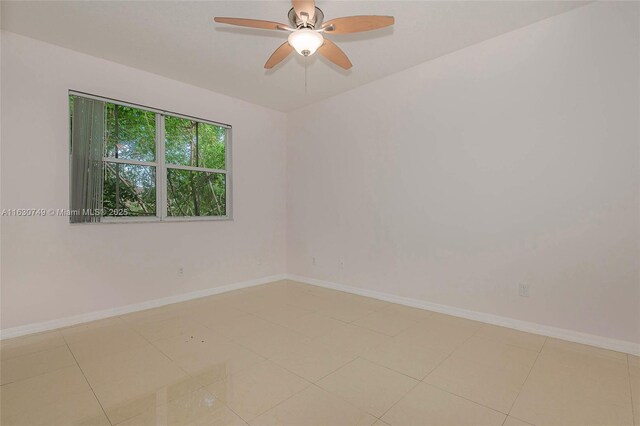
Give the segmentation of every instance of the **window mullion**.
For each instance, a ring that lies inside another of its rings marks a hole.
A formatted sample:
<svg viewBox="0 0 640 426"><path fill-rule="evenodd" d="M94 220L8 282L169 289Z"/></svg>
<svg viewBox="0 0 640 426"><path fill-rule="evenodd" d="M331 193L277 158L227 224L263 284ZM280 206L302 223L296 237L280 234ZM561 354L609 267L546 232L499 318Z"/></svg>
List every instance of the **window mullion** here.
<svg viewBox="0 0 640 426"><path fill-rule="evenodd" d="M232 166L231 133L228 127L225 131L225 167L226 171L225 176L225 194L226 216L231 219L233 218L233 210L232 178Z"/></svg>
<svg viewBox="0 0 640 426"><path fill-rule="evenodd" d="M156 156L158 165L156 179L158 191L157 200L157 212L161 220L165 219L167 215L166 169L165 164L165 133L164 114L156 114Z"/></svg>
<svg viewBox="0 0 640 426"><path fill-rule="evenodd" d="M103 162L118 164L126 164L144 166L148 166L155 167L157 166L157 162L151 162L132 160L119 158L109 157L104 157L102 158Z"/></svg>
<svg viewBox="0 0 640 426"><path fill-rule="evenodd" d="M185 170L189 171L202 172L220 174L226 174L227 172L226 170L218 169L212 169L200 167L185 166L172 164L165 164L166 168L170 169Z"/></svg>

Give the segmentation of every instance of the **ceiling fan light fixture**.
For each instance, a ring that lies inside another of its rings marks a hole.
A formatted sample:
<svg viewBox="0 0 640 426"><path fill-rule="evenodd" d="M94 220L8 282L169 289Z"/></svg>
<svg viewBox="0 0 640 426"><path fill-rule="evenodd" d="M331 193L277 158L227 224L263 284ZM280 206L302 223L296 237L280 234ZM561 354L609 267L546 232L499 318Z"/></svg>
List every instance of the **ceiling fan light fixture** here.
<svg viewBox="0 0 640 426"><path fill-rule="evenodd" d="M324 39L321 33L307 28L302 28L291 33L288 38L288 42L301 56L309 56L314 54L319 47L323 45Z"/></svg>

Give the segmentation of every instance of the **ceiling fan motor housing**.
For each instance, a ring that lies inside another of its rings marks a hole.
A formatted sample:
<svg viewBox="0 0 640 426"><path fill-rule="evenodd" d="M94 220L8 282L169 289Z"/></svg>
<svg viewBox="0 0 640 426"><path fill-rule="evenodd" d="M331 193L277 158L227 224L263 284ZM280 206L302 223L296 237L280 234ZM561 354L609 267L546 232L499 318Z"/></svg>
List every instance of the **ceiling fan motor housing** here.
<svg viewBox="0 0 640 426"><path fill-rule="evenodd" d="M307 27L315 29L320 27L323 21L324 17L322 10L315 6L315 13L314 17L307 21ZM297 16L294 9L292 7L288 13L288 18L292 28L300 28L304 27L304 21Z"/></svg>

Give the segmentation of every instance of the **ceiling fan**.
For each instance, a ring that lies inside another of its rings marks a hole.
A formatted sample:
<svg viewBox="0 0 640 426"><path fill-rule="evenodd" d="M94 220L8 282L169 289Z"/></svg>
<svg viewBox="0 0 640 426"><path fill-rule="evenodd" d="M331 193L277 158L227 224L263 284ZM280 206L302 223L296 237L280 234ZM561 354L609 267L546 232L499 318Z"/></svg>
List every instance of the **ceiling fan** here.
<svg viewBox="0 0 640 426"><path fill-rule="evenodd" d="M351 68L352 64L346 55L340 48L327 38L323 37L323 33L328 34L347 34L380 29L394 24L394 17L369 15L342 17L323 22L324 16L322 10L316 7L314 0L292 0L292 9L288 12L289 25L270 21L240 18L214 17L214 22L246 27L273 30L289 31L288 40L275 50L264 65L265 69L270 69L282 61L294 50L302 56L310 56L317 52L335 64L345 69Z"/></svg>

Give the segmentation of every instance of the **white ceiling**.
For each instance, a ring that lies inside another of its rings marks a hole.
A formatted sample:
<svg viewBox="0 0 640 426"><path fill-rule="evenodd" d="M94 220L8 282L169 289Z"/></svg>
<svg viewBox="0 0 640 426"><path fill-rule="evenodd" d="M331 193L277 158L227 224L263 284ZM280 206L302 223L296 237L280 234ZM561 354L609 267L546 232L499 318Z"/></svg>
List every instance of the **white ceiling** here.
<svg viewBox="0 0 640 426"><path fill-rule="evenodd" d="M172 1L6 1L2 0L1 23L3 29L124 64L279 110L288 111L361 85L445 54L580 6L585 2L519 1L474 1L466 2L432 1L317 1L317 6L324 11L326 20L342 16L365 14L395 15L395 27L367 33L329 36L347 53L354 65L350 71L344 71L316 55L308 59L308 85L306 94L304 84L304 59L293 55L270 72L263 69L266 58L287 38L287 32L248 29L213 24L213 16L247 17L287 23L288 1L220 1L198 2Z"/></svg>

